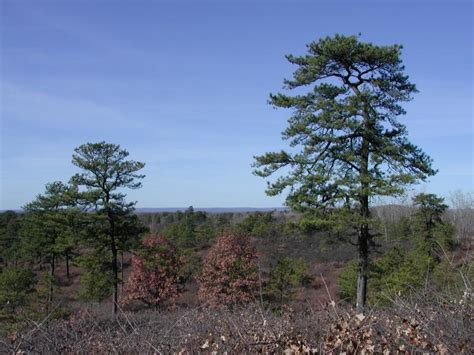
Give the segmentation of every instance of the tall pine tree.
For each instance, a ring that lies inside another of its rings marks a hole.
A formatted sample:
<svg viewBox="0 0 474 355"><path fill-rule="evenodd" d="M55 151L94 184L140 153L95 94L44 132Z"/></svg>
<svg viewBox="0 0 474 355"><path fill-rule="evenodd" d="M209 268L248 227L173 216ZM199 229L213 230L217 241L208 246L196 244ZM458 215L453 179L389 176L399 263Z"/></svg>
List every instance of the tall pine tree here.
<svg viewBox="0 0 474 355"><path fill-rule="evenodd" d="M72 162L83 171L71 177L71 183L80 188L83 202L94 212L90 217L91 225L89 239L90 244L98 251L107 251L110 260L103 261L108 265L112 276L112 312L115 316L117 310L119 273L119 264L118 259L119 253L129 250L138 240L139 235L146 230L141 225L137 217L132 213L136 202L129 202L125 200L126 195L122 192L124 188L135 189L141 188L141 180L145 176L138 173L146 164L132 160L127 160L129 153L118 145L104 142L84 144L74 150Z"/></svg>
<svg viewBox="0 0 474 355"><path fill-rule="evenodd" d="M363 311L366 299L369 252L372 236L369 226L370 213L369 208L371 199L376 196L393 196L403 192L405 186L427 178L435 173L431 166L431 159L417 147L408 141L406 127L396 119L405 112L400 103L409 101L417 90L405 74L401 58L401 45L381 46L360 42L356 36L335 35L311 43L307 46L308 54L300 56L287 55L288 61L297 66L292 79L285 81L286 89L298 89L300 93L304 87L311 87L310 91L292 96L280 93L270 95L270 102L274 107L292 109L292 114L288 121L289 125L283 133L283 139L288 140L291 147L290 151L271 152L255 158L255 174L266 178L277 172L282 172L278 178L268 186L267 195L277 195L289 189L286 202L290 207L302 211L333 208L343 205L357 212L357 243L358 251L357 310Z"/></svg>

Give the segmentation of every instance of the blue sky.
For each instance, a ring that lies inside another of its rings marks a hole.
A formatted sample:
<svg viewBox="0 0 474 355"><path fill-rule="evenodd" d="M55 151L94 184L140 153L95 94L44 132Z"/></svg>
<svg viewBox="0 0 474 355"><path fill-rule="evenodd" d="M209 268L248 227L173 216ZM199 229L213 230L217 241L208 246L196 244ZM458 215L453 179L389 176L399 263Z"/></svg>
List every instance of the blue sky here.
<svg viewBox="0 0 474 355"><path fill-rule="evenodd" d="M445 195L454 190L474 191L473 142L473 9L471 1L173 1L95 1L1 0L1 184L0 209L19 208L43 191L45 183L56 180L66 181L78 170L70 163L73 149L83 143L104 140L118 144L130 151L132 158L146 162L144 188L128 193L129 198L138 201L138 207L228 207L245 206L262 207L281 206L285 196L267 197L264 192L266 181L251 174L252 156L286 147L279 134L285 127L289 112L274 109L267 104L268 93L282 90L282 79L290 77L294 68L285 61L284 54L304 54L306 43L327 35L362 33L361 40L383 45L404 44L403 58L407 72L420 91L406 107L408 114L400 119L408 126L410 140L432 156L439 174L415 189Z"/></svg>

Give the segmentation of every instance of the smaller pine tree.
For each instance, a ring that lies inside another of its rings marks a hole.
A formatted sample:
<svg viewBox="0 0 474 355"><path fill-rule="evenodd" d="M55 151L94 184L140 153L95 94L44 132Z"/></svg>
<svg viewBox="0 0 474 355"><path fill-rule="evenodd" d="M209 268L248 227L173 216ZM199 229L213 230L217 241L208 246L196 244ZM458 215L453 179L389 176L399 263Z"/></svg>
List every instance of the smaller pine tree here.
<svg viewBox="0 0 474 355"><path fill-rule="evenodd" d="M198 279L199 287L198 296L201 301L212 306L230 306L238 304L247 303L253 300L253 295L259 284L258 280L257 253L255 248L251 245L250 238L245 236L236 236L229 234L223 234L218 237L216 242L211 248L204 261L201 275Z"/></svg>
<svg viewBox="0 0 474 355"><path fill-rule="evenodd" d="M443 215L449 207L444 203L444 199L433 194L420 193L413 198L413 203L416 208L413 221L415 236L415 248L419 252L439 260L439 256L436 255L439 248L452 249L454 245L454 229L452 225L443 221Z"/></svg>
<svg viewBox="0 0 474 355"><path fill-rule="evenodd" d="M126 304L136 300L157 308L161 306L166 302L174 303L180 292L179 281L179 276L182 265L181 259L177 252L176 248L163 236L155 236L151 235L144 238L140 249L137 254L132 257L132 270L124 288L124 294L122 302Z"/></svg>
<svg viewBox="0 0 474 355"><path fill-rule="evenodd" d="M3 310L12 311L14 312L17 308L21 307L27 304L31 297L34 291L34 287L36 282L34 273L28 269L13 267L9 267L3 269L0 273L0 317Z"/></svg>
<svg viewBox="0 0 474 355"><path fill-rule="evenodd" d="M266 288L267 294L271 300L281 304L290 301L294 293L294 288L300 285L306 284L311 281L307 271L308 269L308 263L303 259L297 259L289 257L280 257L270 271L270 276Z"/></svg>

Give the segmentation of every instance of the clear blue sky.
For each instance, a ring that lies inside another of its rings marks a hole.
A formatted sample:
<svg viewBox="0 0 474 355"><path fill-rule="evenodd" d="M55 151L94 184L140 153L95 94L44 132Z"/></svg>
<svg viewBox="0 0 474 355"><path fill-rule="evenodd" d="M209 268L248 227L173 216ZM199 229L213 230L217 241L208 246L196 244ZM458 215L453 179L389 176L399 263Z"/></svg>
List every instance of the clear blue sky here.
<svg viewBox="0 0 474 355"><path fill-rule="evenodd" d="M66 181L77 169L70 163L73 149L83 143L104 140L121 145L130 151L132 158L146 162L144 187L127 195L142 207L172 207L192 205L196 207L281 206L285 197L266 197L264 180L251 174L252 156L285 147L279 133L284 129L289 112L274 109L267 104L268 93L281 90L283 79L290 76L294 68L285 61L284 54L304 54L306 43L326 35L362 33L362 40L382 45L404 44L403 59L408 73L421 92L406 107L408 114L401 119L408 126L410 139L432 156L439 174L417 189L446 195L453 190L473 191L473 9L471 1L220 1L93 1L1 0L1 209L19 208L43 191L45 183L56 180Z"/></svg>

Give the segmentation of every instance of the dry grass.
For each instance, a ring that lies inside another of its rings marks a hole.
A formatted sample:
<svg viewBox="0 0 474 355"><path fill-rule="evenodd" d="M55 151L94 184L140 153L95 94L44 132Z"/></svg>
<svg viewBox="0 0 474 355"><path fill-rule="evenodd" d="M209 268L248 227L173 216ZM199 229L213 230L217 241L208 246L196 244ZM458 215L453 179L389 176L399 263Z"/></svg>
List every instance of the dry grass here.
<svg viewBox="0 0 474 355"><path fill-rule="evenodd" d="M396 299L393 307L370 311L364 316L355 314L352 309L329 303L323 309L294 312L289 309L279 314L268 311L256 304L242 308L230 309L210 309L199 307L188 309L177 309L171 312L148 312L130 313L122 312L114 320L91 309L79 312L67 319L36 324L32 323L24 332L11 334L7 339L0 340L0 352L21 353L46 353L50 354L69 353L85 354L96 353L138 353L143 354L200 352L205 353L284 353L295 354L308 353L347 354L364 353L441 353L474 353L474 346L472 341L474 308L472 298L467 297L457 300L419 294L409 299Z"/></svg>

